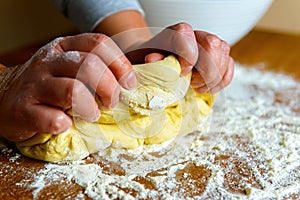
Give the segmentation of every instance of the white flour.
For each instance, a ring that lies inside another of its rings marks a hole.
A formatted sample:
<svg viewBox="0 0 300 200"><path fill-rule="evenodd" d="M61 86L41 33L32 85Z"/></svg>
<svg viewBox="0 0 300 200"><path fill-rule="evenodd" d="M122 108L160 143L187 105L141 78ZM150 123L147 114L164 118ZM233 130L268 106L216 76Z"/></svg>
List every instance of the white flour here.
<svg viewBox="0 0 300 200"><path fill-rule="evenodd" d="M140 198L163 199L212 199L281 199L300 193L300 85L290 77L284 75L258 71L257 69L246 69L240 66L236 66L236 72L234 82L223 93L226 97L226 102L222 101L223 107L203 123L203 133L190 135L162 145L154 145L130 151L109 149L91 157L85 161L68 163L48 164L35 175L34 182L28 187L35 188L33 195L37 198L40 191L54 180L65 178L69 181L73 180L85 189L85 194L94 199L135 199ZM191 165L195 167L191 170L202 169L209 175L197 176L197 170L192 174L181 169L188 169ZM147 188L142 184L136 181L138 177L146 177L154 188ZM128 188L135 191L135 196L124 192L121 188ZM216 128L217 121L212 123L213 119L221 119L221 127ZM203 192L194 186L203 182ZM108 171L117 165L120 171ZM83 194L78 194L77 199L84 199ZM158 170L154 175L150 172ZM26 184L26 179L25 181L17 184ZM182 173L181 179L177 177Z"/></svg>

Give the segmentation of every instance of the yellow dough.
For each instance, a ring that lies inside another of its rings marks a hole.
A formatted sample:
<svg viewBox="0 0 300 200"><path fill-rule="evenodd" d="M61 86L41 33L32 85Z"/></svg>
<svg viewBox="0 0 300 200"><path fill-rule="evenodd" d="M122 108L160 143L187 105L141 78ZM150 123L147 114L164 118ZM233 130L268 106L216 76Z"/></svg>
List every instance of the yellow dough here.
<svg viewBox="0 0 300 200"><path fill-rule="evenodd" d="M16 143L17 148L25 155L33 158L51 162L60 161L77 160L85 158L90 154L104 149L110 147L132 149L145 144L158 144L192 132L198 130L201 120L212 112L212 107L215 97L207 93L203 94L196 93L189 87L191 74L182 77L180 64L174 56L169 56L162 60L157 62L137 65L133 66L137 76L139 85L137 89L131 90L122 89L121 92L120 102L117 107L111 110L106 109L99 104L101 108L101 116L97 122L91 123L81 120L79 116L73 117L73 126L63 133L56 135L42 133L38 134L26 141L22 142Z"/></svg>

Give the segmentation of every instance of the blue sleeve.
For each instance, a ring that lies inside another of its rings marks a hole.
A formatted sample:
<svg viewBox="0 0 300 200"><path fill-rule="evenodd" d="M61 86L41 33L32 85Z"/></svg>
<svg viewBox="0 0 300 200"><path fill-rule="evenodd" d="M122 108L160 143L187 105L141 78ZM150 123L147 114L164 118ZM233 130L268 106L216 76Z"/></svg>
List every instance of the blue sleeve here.
<svg viewBox="0 0 300 200"><path fill-rule="evenodd" d="M51 0L54 5L62 12L63 12L65 16L72 20L78 27L81 31L85 32L89 32L93 30L97 25L100 22L108 16L120 11L125 10L135 10L139 11L144 16L144 12L138 1L139 0Z"/></svg>

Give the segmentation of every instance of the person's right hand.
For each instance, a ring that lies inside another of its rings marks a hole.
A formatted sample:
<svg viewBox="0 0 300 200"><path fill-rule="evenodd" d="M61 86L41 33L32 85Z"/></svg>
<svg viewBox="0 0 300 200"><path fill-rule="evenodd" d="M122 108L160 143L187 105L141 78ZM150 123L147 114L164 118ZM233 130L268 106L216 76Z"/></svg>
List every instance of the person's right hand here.
<svg viewBox="0 0 300 200"><path fill-rule="evenodd" d="M197 93L206 93L204 92L216 93L220 91L230 83L233 77L234 71L234 61L230 55L230 47L227 43L217 36L200 30L193 30L189 24L185 23L178 23L164 29L147 41L138 42L125 50L127 58L134 63L151 62L157 61L163 59L166 55L175 54L178 58L181 68L182 75L186 75L192 71L191 86ZM135 34L136 36L140 32L146 32L143 30L138 29Z"/></svg>
<svg viewBox="0 0 300 200"><path fill-rule="evenodd" d="M20 76L11 82L0 103L0 134L7 139L11 141L23 141L30 138L37 133L50 133L57 134L63 132L72 125L72 119L67 115L65 111L71 109L75 114L88 121L95 121L100 115L100 111L93 94L95 91L103 105L109 108L115 106L119 100L120 86L129 89L136 87L137 81L131 65L129 61L115 43L109 38L101 34L95 34L87 33L73 36L58 38L40 49L30 60L20 67L21 72Z"/></svg>

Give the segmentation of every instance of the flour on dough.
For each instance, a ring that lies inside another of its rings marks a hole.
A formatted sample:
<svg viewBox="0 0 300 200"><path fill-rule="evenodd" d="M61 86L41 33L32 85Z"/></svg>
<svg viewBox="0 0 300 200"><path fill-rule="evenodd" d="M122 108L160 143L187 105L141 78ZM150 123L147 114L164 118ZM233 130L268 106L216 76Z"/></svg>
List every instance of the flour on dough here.
<svg viewBox="0 0 300 200"><path fill-rule="evenodd" d="M188 86L190 85L191 73L186 76L182 76L179 61L173 56L168 56L163 60L152 63L134 65L133 67L138 79L138 88L131 90L122 89L120 102L116 108L110 110L103 107L99 104L101 108L101 116L97 122L91 123L82 120L77 116L73 116L73 126L63 133L56 135L39 133L27 141L16 143L17 148L25 155L33 158L52 162L66 160L77 160L85 158L90 154L104 149L110 147L132 149L145 144L158 144L173 139L179 135L187 134L197 130L199 124L203 118L212 112L212 107L215 97L207 93L203 94L196 93Z"/></svg>

